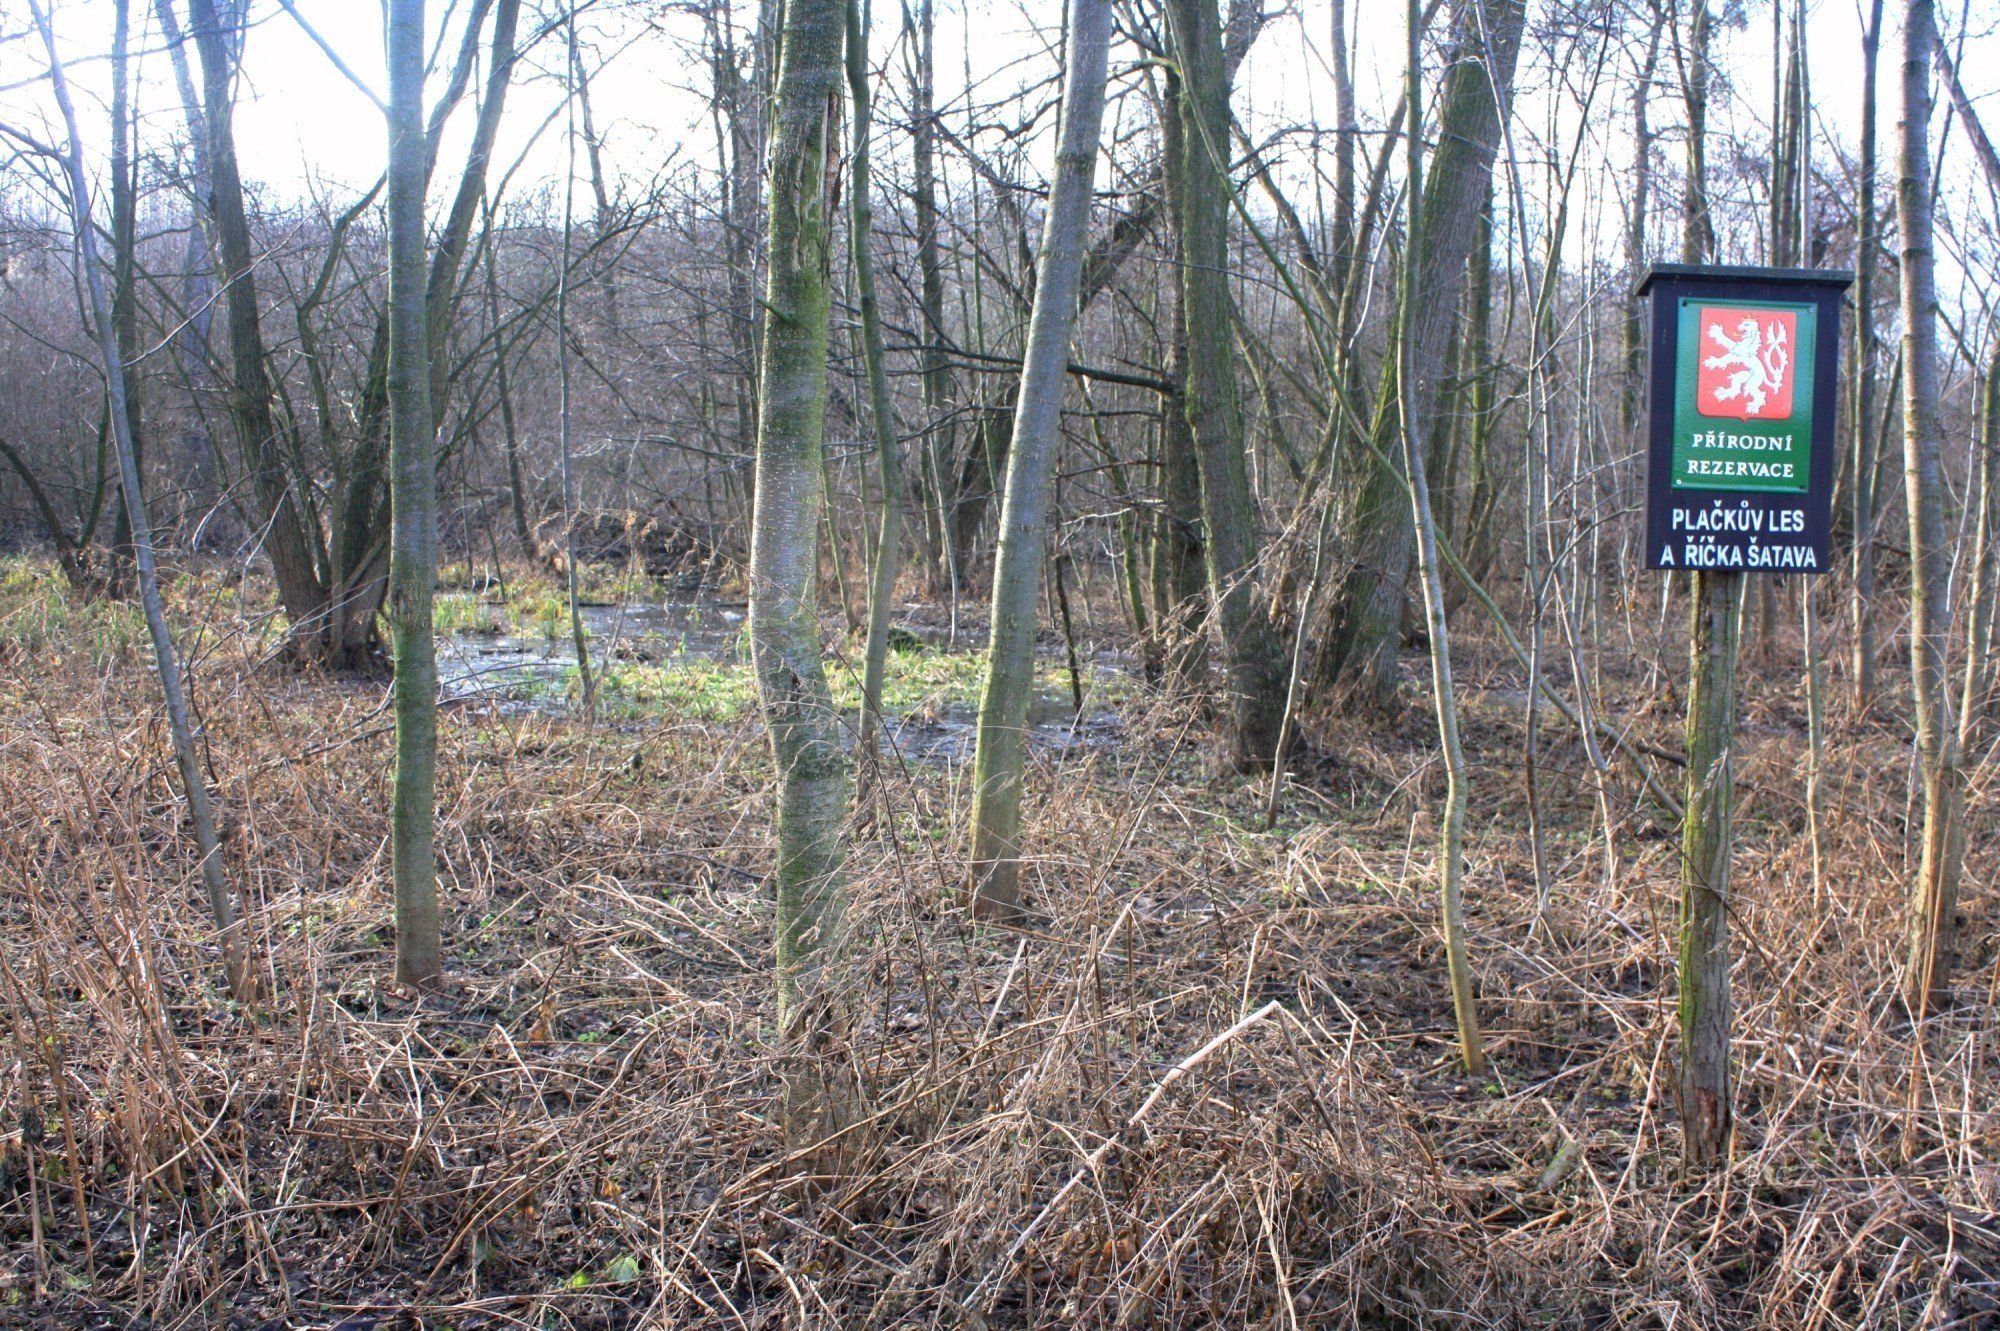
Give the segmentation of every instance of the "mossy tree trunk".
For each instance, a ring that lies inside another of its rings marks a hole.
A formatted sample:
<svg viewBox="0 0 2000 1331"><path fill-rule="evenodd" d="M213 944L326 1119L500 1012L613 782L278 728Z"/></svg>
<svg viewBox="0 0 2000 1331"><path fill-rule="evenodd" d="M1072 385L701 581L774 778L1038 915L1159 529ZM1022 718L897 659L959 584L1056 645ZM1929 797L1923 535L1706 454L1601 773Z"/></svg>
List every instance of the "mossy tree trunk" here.
<svg viewBox="0 0 2000 1331"><path fill-rule="evenodd" d="M1180 395L1162 402L1159 448L1160 501L1154 543L1155 618L1166 649L1164 661L1170 686L1184 691L1204 687L1209 665L1206 636L1205 542L1199 470L1192 427ZM1182 122L1176 110L1181 100L1179 74L1170 67L1166 73L1164 102L1159 111L1162 130L1163 188L1170 217L1180 216L1180 195L1186 176L1186 145ZM1167 381L1177 387L1187 382L1188 342L1181 285L1176 277L1164 290L1166 336L1165 365ZM1177 226L1169 240L1178 269L1180 239Z"/></svg>
<svg viewBox="0 0 2000 1331"><path fill-rule="evenodd" d="M1027 719L1034 688L1036 607L1069 347L1080 284L1104 100L1110 26L1110 0L1072 0L1062 105L1054 172L1038 261L1034 301L1017 398L995 566L987 674L978 717L972 832L973 908L979 916L1004 921L1019 917L1020 805Z"/></svg>
<svg viewBox="0 0 2000 1331"><path fill-rule="evenodd" d="M788 0L785 13L767 181L767 274L761 333L756 476L750 568L750 631L754 667L776 767L776 977L780 1038L786 1053L785 1125L795 1140L811 1140L841 1123L847 1103L825 1066L842 1017L836 964L843 904L847 775L840 730L822 659L817 604L818 530L823 503L823 448L830 297L831 171L841 86L846 0Z"/></svg>
<svg viewBox="0 0 2000 1331"><path fill-rule="evenodd" d="M1283 717L1287 677L1282 643L1259 593L1257 512L1248 481L1243 419L1236 375L1228 249L1230 112L1221 25L1215 0L1168 0L1173 50L1178 68L1182 179L1174 202L1179 243L1182 322L1188 344L1181 403L1192 431L1199 469L1207 581L1229 687L1222 753L1228 766L1242 772L1272 763Z"/></svg>
<svg viewBox="0 0 2000 1331"><path fill-rule="evenodd" d="M1454 47L1440 93L1436 150L1423 192L1412 298L1393 335L1408 340L1409 396L1419 438L1434 439L1448 372L1448 350L1482 202L1488 196L1502 122L1511 91L1526 10L1521 0L1482 4L1461 0L1455 6ZM1415 533L1400 464L1402 426L1397 412L1384 406L1395 398L1393 378L1405 355L1399 348L1385 365L1370 430L1375 445L1362 456L1357 497L1344 524L1351 563L1330 608L1318 675L1319 686L1350 710L1386 710L1394 707L1400 637L1415 552Z"/></svg>
<svg viewBox="0 0 2000 1331"><path fill-rule="evenodd" d="M1737 669L1745 574L1709 569L1692 574L1690 681L1686 724L1687 766L1680 875L1678 986L1681 1057L1678 1079L1686 1167L1693 1173L1710 1169L1723 1162L1733 1121L1728 920L1734 801L1732 750L1737 720ZM1677 31L1675 53L1681 71L1688 130L1682 218L1682 262L1700 264L1713 248L1705 178L1709 16L1705 0L1697 0L1685 41Z"/></svg>

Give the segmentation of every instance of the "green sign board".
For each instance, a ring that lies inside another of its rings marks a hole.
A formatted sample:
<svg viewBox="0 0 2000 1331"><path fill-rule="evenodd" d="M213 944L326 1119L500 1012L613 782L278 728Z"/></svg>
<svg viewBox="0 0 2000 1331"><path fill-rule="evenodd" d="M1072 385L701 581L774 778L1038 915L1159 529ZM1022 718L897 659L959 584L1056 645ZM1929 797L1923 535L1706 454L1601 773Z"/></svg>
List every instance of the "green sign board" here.
<svg viewBox="0 0 2000 1331"><path fill-rule="evenodd" d="M1810 489L1818 304L1681 296L1678 305L1670 484L1674 489L1803 493Z"/></svg>
<svg viewBox="0 0 2000 1331"><path fill-rule="evenodd" d="M1851 275L1831 271L1662 264L1650 269L1638 292L1649 301L1648 421L1646 439L1646 564L1655 569L1823 574L1833 567L1831 508L1837 447L1834 436L1843 296Z"/></svg>

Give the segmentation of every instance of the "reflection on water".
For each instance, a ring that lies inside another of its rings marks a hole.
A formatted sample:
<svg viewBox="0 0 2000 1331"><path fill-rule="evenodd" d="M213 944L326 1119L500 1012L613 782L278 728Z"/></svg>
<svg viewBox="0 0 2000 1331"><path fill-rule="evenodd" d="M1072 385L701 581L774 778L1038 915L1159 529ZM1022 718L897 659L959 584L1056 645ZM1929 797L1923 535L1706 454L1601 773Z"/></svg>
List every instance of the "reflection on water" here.
<svg viewBox="0 0 2000 1331"><path fill-rule="evenodd" d="M566 615L555 633L464 633L441 636L438 642L438 667L441 697L448 700L496 699L515 707L561 710L566 683L577 662ZM702 598L579 608L594 668L607 660L661 663L682 659L729 660L739 657L745 611L743 604Z"/></svg>
<svg viewBox="0 0 2000 1331"><path fill-rule="evenodd" d="M488 702L507 712L567 711L576 659L566 617L549 625L555 632L440 634L437 649L440 696L448 702ZM736 662L745 658L744 603L695 597L662 601L579 607L594 671L601 673L607 662L670 666L678 662ZM952 766L971 763L976 745L977 711L973 703L942 700L908 714L889 718L882 733L884 762ZM1030 751L1052 757L1113 746L1123 737L1124 723L1115 711L1089 705L1079 718L1068 695L1041 695L1031 702L1028 737ZM1125 673L1128 663L1111 653L1101 653L1088 664L1092 684Z"/></svg>

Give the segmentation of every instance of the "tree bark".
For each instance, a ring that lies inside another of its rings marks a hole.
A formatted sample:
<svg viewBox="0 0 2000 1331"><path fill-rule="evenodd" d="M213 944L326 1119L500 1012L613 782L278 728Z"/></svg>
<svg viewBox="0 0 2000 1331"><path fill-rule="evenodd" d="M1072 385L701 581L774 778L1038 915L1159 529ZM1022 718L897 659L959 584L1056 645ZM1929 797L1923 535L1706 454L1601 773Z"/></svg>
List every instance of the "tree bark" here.
<svg viewBox="0 0 2000 1331"><path fill-rule="evenodd" d="M388 115L389 367L393 532L389 587L389 614L394 642L396 755L392 808L397 980L414 987L433 984L442 972L434 845L437 680L432 607L436 570L436 491L431 403L430 341L425 315L425 151L423 117L425 0L392 0L388 21L389 109Z"/></svg>
<svg viewBox="0 0 2000 1331"><path fill-rule="evenodd" d="M1494 518L1501 489L1493 449L1497 418L1497 384L1499 368L1492 351L1494 207L1490 184L1478 217L1469 275L1470 297L1465 365L1470 381L1466 395L1467 428L1470 433L1470 490L1464 520L1453 536L1473 577L1483 581L1498 554Z"/></svg>
<svg viewBox="0 0 2000 1331"><path fill-rule="evenodd" d="M869 141L872 125L872 105L867 72L867 0L846 0L846 69L851 107L850 237L868 380L871 422L877 451L881 494L880 524L869 591L858 753L864 772L876 761L892 601L900 570L904 489L900 450L887 377L886 362L872 251L873 213Z"/></svg>
<svg viewBox="0 0 2000 1331"><path fill-rule="evenodd" d="M1331 0L1332 75L1336 123L1334 216L1329 258L1334 272L1343 282L1352 265L1356 214L1355 184L1358 132L1348 35L1347 0Z"/></svg>
<svg viewBox="0 0 2000 1331"><path fill-rule="evenodd" d="M920 283L921 334L928 349L922 364L922 392L927 418L923 468L927 483L925 511L930 581L933 591L944 591L962 576L954 566L953 521L956 489L953 461L956 456L952 376L942 348L950 342L945 319L945 298L936 185L935 38L934 0L917 0L914 10L905 7L906 34L911 44L912 192Z"/></svg>
<svg viewBox="0 0 2000 1331"><path fill-rule="evenodd" d="M1687 39L1676 47L1680 59L1686 121L1686 168L1684 185L1682 261L1699 264L1714 252L1714 235L1707 194L1706 163L1706 125L1709 101L1711 16L1707 0L1694 0Z"/></svg>
<svg viewBox="0 0 2000 1331"><path fill-rule="evenodd" d="M1522 0L1483 4L1460 0L1456 14L1457 42L1440 94L1438 145L1423 193L1415 298L1394 336L1410 340L1411 393L1420 437L1434 439L1448 369L1447 354L1481 203L1491 189L1491 172L1511 91L1525 14ZM1415 544L1403 470L1378 459L1395 459L1400 450L1398 414L1386 407L1392 396L1393 364L1386 366L1371 429L1375 446L1361 463L1359 496L1350 511L1347 538L1353 561L1332 604L1319 675L1321 685L1351 710L1388 710L1394 708L1397 659Z"/></svg>
<svg viewBox="0 0 2000 1331"><path fill-rule="evenodd" d="M1955 728L1951 725L1947 657L1951 629L1948 598L1951 563L1944 518L1943 425L1939 410L1938 306L1933 245L1934 194L1928 145L1935 18L1932 0L1910 0L1906 10L1898 152L1897 207L1902 263L1904 465L1911 563L1911 669L1924 810L1920 865L1910 904L1908 965L1904 985L1905 1003L1917 1020L1948 999L1964 838L1962 822L1963 782Z"/></svg>
<svg viewBox="0 0 2000 1331"><path fill-rule="evenodd" d="M1169 0L1168 10L1179 71L1183 177L1177 200L1182 315L1187 339L1187 367L1181 390L1199 467L1207 579L1228 682L1228 708L1223 737L1223 761L1237 772L1264 768L1274 760L1284 711L1286 677L1283 647L1257 586L1258 545L1257 514L1248 481L1242 413L1236 379L1228 262L1230 112L1222 33L1215 0Z"/></svg>
<svg viewBox="0 0 2000 1331"><path fill-rule="evenodd" d="M1994 678L1991 656L1995 638L1996 582L2000 580L2000 551L1996 551L1996 498L2000 498L2000 347L1990 354L1980 397L1980 417L1975 435L1974 470L1970 492L1976 513L1971 565L1971 585L1966 597L1968 618L1957 741L1962 754L1983 738Z"/></svg>
<svg viewBox="0 0 2000 1331"><path fill-rule="evenodd" d="M1172 687L1192 692L1205 688L1209 665L1206 634L1205 533L1201 505L1200 475L1192 426L1184 401L1188 359L1188 339L1183 292L1177 277L1165 289L1166 378L1176 391L1162 403L1160 434L1160 509L1154 549L1157 622L1166 648L1166 675ZM1185 128L1177 110L1181 100L1181 78L1171 67L1165 78L1166 97L1160 111L1162 130L1163 187L1170 216L1179 219L1187 173ZM1175 274L1182 264L1183 243L1177 220L1171 238Z"/></svg>
<svg viewBox="0 0 2000 1331"><path fill-rule="evenodd" d="M750 574L750 626L753 662L777 771L775 929L779 1025L788 1063L784 1119L793 1138L810 1140L838 1124L846 1108L822 1062L841 1020L835 973L844 895L846 772L840 730L821 656L816 596L830 297L830 171L842 73L845 0L787 0L768 176L766 294L763 304L757 461Z"/></svg>
<svg viewBox="0 0 2000 1331"><path fill-rule="evenodd" d="M313 659L325 659L328 596L285 459L283 438L274 412L250 232L234 138L234 80L241 43L233 9L226 23L213 0L189 0L190 27L202 71L202 117L207 134L201 152L209 186L206 202L226 309L231 365L229 407L242 463L250 478L264 534L263 544L288 618L294 649ZM170 0L156 0L163 10Z"/></svg>
<svg viewBox="0 0 2000 1331"><path fill-rule="evenodd" d="M1420 389L1424 382L1417 363L1418 342L1404 337L1397 366L1397 410L1416 541L1416 556L1430 641L1433 693L1448 784L1438 852L1442 926L1463 1070L1472 1077L1484 1073L1485 1059L1466 947L1462 897L1464 831L1469 774L1459 735L1446 608L1435 521L1426 474L1426 441L1421 434ZM1401 322L1409 326L1412 302L1419 297L1423 221L1421 201L1422 157L1421 136L1413 134L1407 139L1410 182L1408 216L1409 236L1401 285ZM1422 52L1423 24L1418 0L1408 0L1407 98L1413 124L1421 124Z"/></svg>
<svg viewBox="0 0 2000 1331"><path fill-rule="evenodd" d="M1626 220L1625 236L1628 267L1636 282L1648 259L1648 226L1652 197L1652 159L1655 136L1650 117L1650 101L1653 80L1657 71L1663 17L1657 11L1649 33L1646 58L1639 69L1632 96L1634 160L1631 211ZM1620 396L1621 423L1628 433L1636 431L1642 418L1645 356L1643 329L1643 299L1631 294L1622 328L1623 379Z"/></svg>
<svg viewBox="0 0 2000 1331"><path fill-rule="evenodd" d="M133 148L134 116L132 107L129 52L130 0L115 0L113 8L111 146L109 163L113 254L111 311L122 363L127 367L125 403L128 431L142 483L144 478L144 439L140 396L133 372L139 359L136 242L136 204L137 182ZM133 558L129 512L120 504L111 547L113 589L116 593Z"/></svg>
<svg viewBox="0 0 2000 1331"><path fill-rule="evenodd" d="M524 560L533 563L537 557L525 490L511 380L507 359L508 345L499 334L501 323L495 246L489 244L484 247L483 259L485 272L488 324L493 331L495 390L502 419L504 459L508 478L510 508L518 547Z"/></svg>
<svg viewBox="0 0 2000 1331"><path fill-rule="evenodd" d="M1856 311L1854 384L1849 426L1852 440L1850 485L1852 538L1851 634L1853 699L1857 712L1865 710L1875 695L1878 655L1872 606L1875 586L1875 527L1877 522L1875 417L1877 341L1875 322L1875 252L1879 244L1876 195L1877 153L1877 83L1884 0L1872 0L1863 39L1862 126L1859 146L1855 304Z"/></svg>
<svg viewBox="0 0 2000 1331"><path fill-rule="evenodd" d="M345 468L346 482L337 499L330 536L330 581L334 602L329 637L337 655L358 660L367 654L386 587L384 527L393 527L383 468L394 408L389 393L390 313L385 309L378 321L366 368L352 451ZM475 218L484 197L486 178L516 60L515 37L521 0L500 0L494 13L487 81L463 167L423 283L429 383L427 402L434 431L441 425L448 400L450 360L447 341L461 292L461 272ZM444 112L461 96L478 43L478 30L493 0L480 0L471 11L451 85L425 125L420 124L421 180L427 193L441 143Z"/></svg>
<svg viewBox="0 0 2000 1331"><path fill-rule="evenodd" d="M1034 304L1023 360L995 566L987 676L979 711L972 824L973 910L984 918L1009 921L1019 918L1020 805L1026 725L1034 686L1036 604L1069 347L1082 268L1103 109L1111 18L1110 0L1072 0L1061 115L1054 171L1039 255Z"/></svg>

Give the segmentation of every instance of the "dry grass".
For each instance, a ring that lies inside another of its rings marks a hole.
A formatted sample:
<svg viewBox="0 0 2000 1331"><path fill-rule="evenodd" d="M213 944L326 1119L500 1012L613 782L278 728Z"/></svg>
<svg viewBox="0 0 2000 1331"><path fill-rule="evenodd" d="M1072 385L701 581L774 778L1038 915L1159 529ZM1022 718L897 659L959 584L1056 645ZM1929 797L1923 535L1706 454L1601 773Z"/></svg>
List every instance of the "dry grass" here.
<svg viewBox="0 0 2000 1331"><path fill-rule="evenodd" d="M1496 1064L1488 1080L1457 1076L1428 876L1440 786L1420 708L1393 732L1330 728L1267 835L1258 786L1209 778L1184 711L1128 712L1126 745L1037 772L1035 892L1052 922L1028 936L971 928L954 905L964 791L955 773L910 767L885 785L889 814L855 851L853 1057L866 1118L836 1149L787 1156L772 1108L766 754L755 728L661 722L611 729L459 708L444 721L440 840L453 988L415 1006L389 988L386 784L390 739L380 686L279 675L236 638L221 594L188 607L209 632L199 696L235 881L248 893L266 1002L252 1011L226 1001L147 675L138 657L17 651L0 657L0 1106L0 1324L193 1326L1266 1327L1972 1328L2000 1325L2000 1182L1995 1169L1994 940L1982 910L1993 865L1991 765L1977 769L1961 1002L1931 1027L1923 1061L1893 1001L1909 809L1908 746L1895 723L1836 724L1828 766L1830 876L1816 908L1802 833L1796 691L1781 668L1749 690L1736 980L1742 1074L1733 1168L1701 1187L1678 1177L1672 1006L1673 849L1621 771L1609 785L1619 855L1607 865L1593 777L1580 748L1551 724L1542 741L1542 809L1556 889L1548 927L1536 928L1514 677L1477 635L1462 651L1477 788L1469 891L1473 952ZM1641 668L1608 682L1613 714L1672 749L1678 705Z"/></svg>

